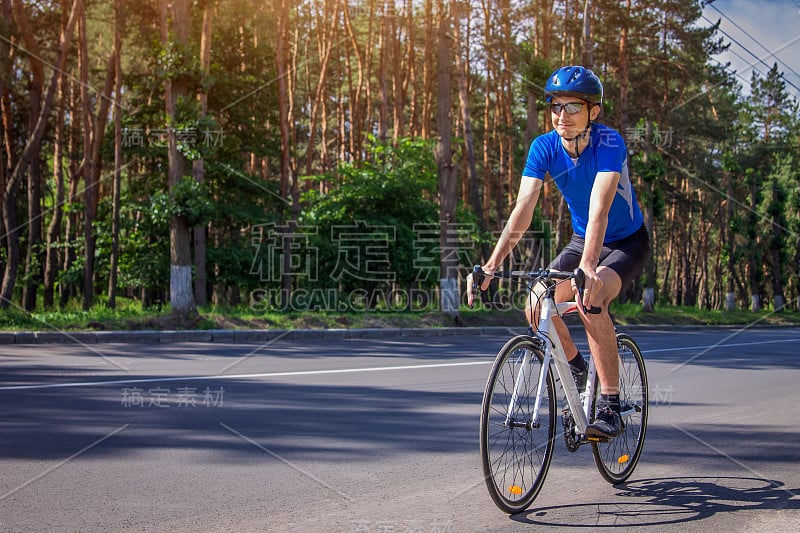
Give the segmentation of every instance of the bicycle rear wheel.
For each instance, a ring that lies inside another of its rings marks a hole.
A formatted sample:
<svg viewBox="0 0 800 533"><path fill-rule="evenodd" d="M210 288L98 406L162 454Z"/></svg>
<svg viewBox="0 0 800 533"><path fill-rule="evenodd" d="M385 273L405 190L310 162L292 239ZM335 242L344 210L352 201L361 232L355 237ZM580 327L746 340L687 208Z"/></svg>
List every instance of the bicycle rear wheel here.
<svg viewBox="0 0 800 533"><path fill-rule="evenodd" d="M525 510L536 497L544 482L554 451L556 411L555 386L552 373L548 371L537 420L533 420L533 415L543 357L538 341L530 336L520 335L509 340L498 354L491 370L484 393L480 423L480 450L485 483L495 504L504 511L512 514ZM513 406L511 404L517 380L517 396Z"/></svg>
<svg viewBox="0 0 800 533"><path fill-rule="evenodd" d="M635 341L628 334L618 333L617 338L620 361L620 402L625 428L623 433L607 442L591 443L596 466L604 478L612 484L623 482L629 478L636 466L642 453L647 426L648 408L648 388L646 372L643 358ZM592 408L594 413L600 393L599 379L594 382L596 393Z"/></svg>

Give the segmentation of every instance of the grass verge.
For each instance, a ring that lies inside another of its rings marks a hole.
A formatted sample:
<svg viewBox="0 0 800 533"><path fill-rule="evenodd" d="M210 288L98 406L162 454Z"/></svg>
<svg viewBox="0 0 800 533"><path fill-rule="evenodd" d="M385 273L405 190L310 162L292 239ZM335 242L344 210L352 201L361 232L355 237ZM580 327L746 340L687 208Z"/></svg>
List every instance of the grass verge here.
<svg viewBox="0 0 800 533"><path fill-rule="evenodd" d="M228 308L206 307L189 317L182 317L160 309L144 309L134 300L121 300L115 310L101 303L89 310L67 309L56 311L26 313L20 310L10 309L0 312L0 331L156 330L219 329L337 329L360 328L430 328L460 326L495 326L524 327L523 314L517 310L475 310L463 309L457 321L444 313L432 311L424 312L399 312L381 311L338 313L308 311L304 312L258 312L246 307ZM800 313L793 311L774 312L724 311L703 310L689 307L674 307L660 306L652 313L643 312L639 304L616 304L611 307L614 318L618 324L685 325L800 325Z"/></svg>

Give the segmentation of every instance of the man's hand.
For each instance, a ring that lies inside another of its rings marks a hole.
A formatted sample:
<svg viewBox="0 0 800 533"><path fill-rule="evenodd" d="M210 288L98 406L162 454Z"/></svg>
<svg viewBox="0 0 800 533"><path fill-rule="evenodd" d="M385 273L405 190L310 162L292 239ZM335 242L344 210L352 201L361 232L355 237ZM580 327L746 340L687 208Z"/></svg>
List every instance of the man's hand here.
<svg viewBox="0 0 800 533"><path fill-rule="evenodd" d="M467 299L468 306L472 308L474 303L475 295L474 285L477 281L474 276L473 272L470 272L466 278L468 290ZM494 273L494 269L483 265L481 268L484 274L482 282L478 288L480 291L484 291L488 288L492 278L492 274Z"/></svg>
<svg viewBox="0 0 800 533"><path fill-rule="evenodd" d="M602 279L597 274L596 270L593 268L581 266L585 279L584 283L583 300L582 304L585 309L592 309L592 307L600 307L603 302L602 295L604 283ZM578 291L573 279L572 287L576 295L578 295ZM584 309L580 309L580 313L584 313Z"/></svg>

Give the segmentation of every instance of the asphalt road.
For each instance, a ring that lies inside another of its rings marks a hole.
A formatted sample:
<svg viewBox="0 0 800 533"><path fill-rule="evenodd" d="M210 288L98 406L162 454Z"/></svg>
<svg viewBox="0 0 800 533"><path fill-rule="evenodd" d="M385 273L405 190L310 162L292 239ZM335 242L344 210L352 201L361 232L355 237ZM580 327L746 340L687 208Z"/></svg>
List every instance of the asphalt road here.
<svg viewBox="0 0 800 533"><path fill-rule="evenodd" d="M0 531L436 531L530 531L542 529L615 528L649 531L796 531L800 512L800 387L800 329L630 329L646 356L651 390L651 411L645 453L629 483L614 487L600 478L588 447L571 454L560 445L541 494L528 512L510 518L495 508L482 482L477 443L479 408L489 364L505 338L492 335L454 337L300 341L276 340L266 344L174 343L170 344L8 345L0 347Z"/></svg>

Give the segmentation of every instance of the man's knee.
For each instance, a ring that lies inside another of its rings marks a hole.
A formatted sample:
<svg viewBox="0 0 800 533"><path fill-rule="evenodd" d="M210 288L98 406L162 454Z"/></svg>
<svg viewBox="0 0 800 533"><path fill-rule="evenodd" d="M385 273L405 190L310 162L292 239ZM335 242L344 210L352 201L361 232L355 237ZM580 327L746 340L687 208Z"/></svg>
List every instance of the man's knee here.
<svg viewBox="0 0 800 533"><path fill-rule="evenodd" d="M608 306L616 299L620 292L622 287L622 281L620 277L615 271L610 268L601 266L597 270L597 274L603 282L601 302L602 301L602 308L607 312Z"/></svg>
<svg viewBox="0 0 800 533"><path fill-rule="evenodd" d="M546 288L543 283L537 282L531 287L526 304L525 313L530 325L535 323L534 322L538 320L542 301L546 292Z"/></svg>

